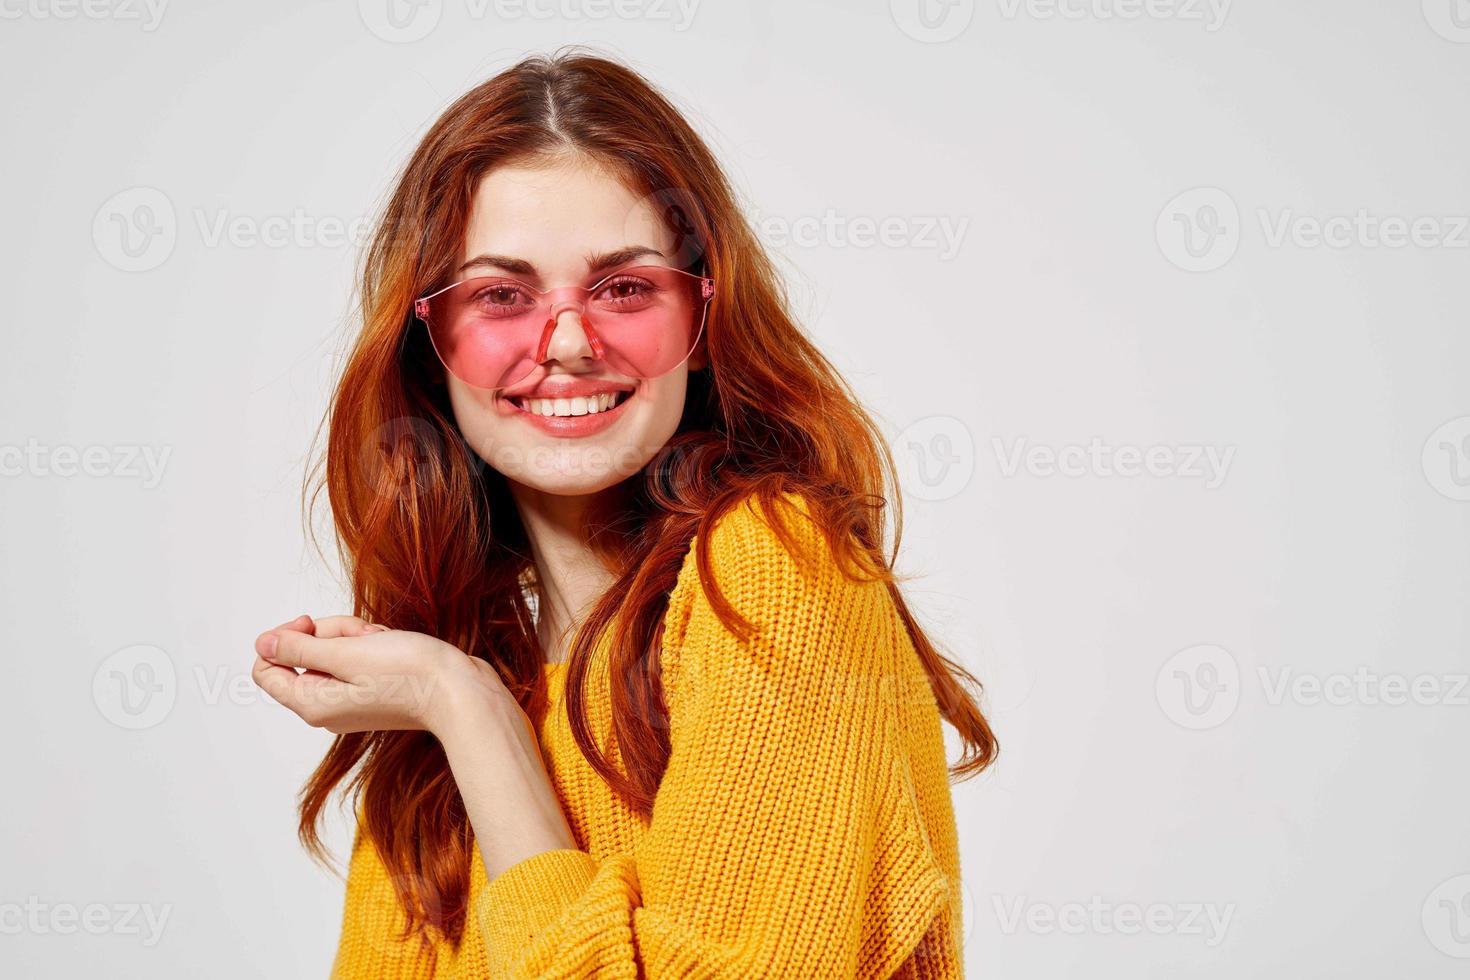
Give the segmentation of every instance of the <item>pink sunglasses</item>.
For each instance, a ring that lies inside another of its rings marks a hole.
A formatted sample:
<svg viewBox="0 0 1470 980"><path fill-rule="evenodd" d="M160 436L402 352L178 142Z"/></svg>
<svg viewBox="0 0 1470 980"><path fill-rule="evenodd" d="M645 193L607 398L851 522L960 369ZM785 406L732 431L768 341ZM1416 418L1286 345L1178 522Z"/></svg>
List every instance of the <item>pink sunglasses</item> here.
<svg viewBox="0 0 1470 980"><path fill-rule="evenodd" d="M670 372L689 357L702 334L707 309L714 292L714 279L667 267L641 266L617 271L588 287L567 286L542 291L514 278L499 275L470 277L415 300L413 314L427 325L433 348L446 369L469 386L492 390L507 388L525 379L547 359L547 350L562 313L576 311L594 358L605 361L614 371L645 380Z"/></svg>

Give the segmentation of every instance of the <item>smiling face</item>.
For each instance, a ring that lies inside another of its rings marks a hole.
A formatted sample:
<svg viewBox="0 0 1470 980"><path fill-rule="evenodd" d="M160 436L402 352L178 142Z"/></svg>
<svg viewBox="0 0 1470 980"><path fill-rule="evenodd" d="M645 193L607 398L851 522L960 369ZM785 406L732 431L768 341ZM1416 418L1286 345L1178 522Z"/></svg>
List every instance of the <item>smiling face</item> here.
<svg viewBox="0 0 1470 980"><path fill-rule="evenodd" d="M556 323L543 357L529 374L498 390L476 387L446 370L450 401L462 434L479 456L513 483L558 496L592 494L612 486L639 471L675 433L683 411L688 371L704 365L703 344L686 360L656 377L644 378L618 372L616 365L631 366L604 347L600 357L578 311L558 305ZM588 305L621 303L636 287L619 283L616 273L639 267L673 268L679 242L651 205L612 176L581 160L540 166L506 164L487 173L477 186L456 279L507 275L539 291L601 284ZM496 291L478 301L500 311L529 301L513 291Z"/></svg>

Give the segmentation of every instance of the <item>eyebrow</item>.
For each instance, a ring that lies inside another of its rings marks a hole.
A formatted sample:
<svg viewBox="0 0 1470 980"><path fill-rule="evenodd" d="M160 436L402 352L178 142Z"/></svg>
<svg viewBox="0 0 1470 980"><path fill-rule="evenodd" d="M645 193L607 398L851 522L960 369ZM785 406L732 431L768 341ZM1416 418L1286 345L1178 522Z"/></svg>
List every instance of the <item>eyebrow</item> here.
<svg viewBox="0 0 1470 980"><path fill-rule="evenodd" d="M655 256L666 259L662 252L646 246L632 245L602 254L585 256L590 276L644 256ZM476 267L495 267L511 274L539 281L540 277L535 265L524 259L506 256L482 254L463 264L458 271L463 272Z"/></svg>

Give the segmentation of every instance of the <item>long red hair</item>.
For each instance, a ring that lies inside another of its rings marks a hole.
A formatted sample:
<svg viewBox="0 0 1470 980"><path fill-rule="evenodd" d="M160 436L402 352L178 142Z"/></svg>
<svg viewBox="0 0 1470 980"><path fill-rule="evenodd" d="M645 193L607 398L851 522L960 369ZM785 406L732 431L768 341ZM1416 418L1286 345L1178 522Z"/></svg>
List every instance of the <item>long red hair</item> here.
<svg viewBox="0 0 1470 980"><path fill-rule="evenodd" d="M929 675L941 712L962 739L965 751L950 773L963 779L991 764L998 745L976 701L981 685L964 668L939 653L907 610L885 548L884 506L894 501L893 555L902 532L901 501L887 444L847 384L792 320L778 274L747 224L716 159L672 104L629 66L574 48L526 59L467 92L440 116L413 152L382 215L361 271L361 326L324 420L328 446L308 475L308 513L325 487L357 615L393 628L430 633L493 665L533 717L545 707L533 610L540 594L523 529L503 477L469 450L456 425L433 351L409 314L413 299L452 280L478 179L497 165L574 155L595 161L653 202L679 236L681 250L719 283L704 327L708 369L691 372L682 423L658 456L608 498L588 525L587 542L618 576L575 634L567 668L567 706L575 739L591 765L634 810L647 818L670 752L658 658L663 614L690 541L751 492L768 504L785 491L800 492L843 566L883 577ZM473 843L470 825L441 747L429 733L391 731L340 735L301 791L298 835L313 854L325 859L318 826L333 792L342 787L360 808L363 827L391 873L411 929L427 939L432 929L458 944L465 922ZM608 629L613 742L620 766L603 755L587 721L583 686L596 640ZM701 567L701 582L732 629L746 628Z"/></svg>

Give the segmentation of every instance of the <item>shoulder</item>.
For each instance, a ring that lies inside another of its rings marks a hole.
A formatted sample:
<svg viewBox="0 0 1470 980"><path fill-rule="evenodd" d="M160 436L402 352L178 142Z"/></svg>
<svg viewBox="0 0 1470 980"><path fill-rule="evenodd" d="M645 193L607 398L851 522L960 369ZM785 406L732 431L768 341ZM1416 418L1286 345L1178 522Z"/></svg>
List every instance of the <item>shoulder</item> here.
<svg viewBox="0 0 1470 980"><path fill-rule="evenodd" d="M825 538L814 513L815 504L804 494L785 490L767 499L753 493L740 498L734 506L713 519L702 542L717 573L723 573L736 585L753 585L747 578L768 578L774 573L820 575L832 561L832 551Z"/></svg>
<svg viewBox="0 0 1470 980"><path fill-rule="evenodd" d="M767 661L799 653L810 661L828 651L850 657L861 656L874 640L890 638L892 602L885 577L860 563L863 550L847 531L827 529L815 501L799 491L782 491L765 498L752 492L707 521L691 545L671 596L666 638L675 655L681 647L704 650L731 648L733 639L746 654Z"/></svg>
<svg viewBox="0 0 1470 980"><path fill-rule="evenodd" d="M841 571L849 578L887 580L887 569L869 555L852 530L852 518L841 505L825 505L806 492L787 490L766 497L750 492L712 520L703 544L713 562L728 572L743 572L749 569L818 578Z"/></svg>
<svg viewBox="0 0 1470 980"><path fill-rule="evenodd" d="M850 530L839 526L839 521L823 517L820 505L805 492L786 490L763 496L752 491L707 520L691 546L685 570L702 578L708 595L710 585L741 612L759 615L777 600L787 603L795 596L811 592L826 596L868 586L884 587L882 571L868 558Z"/></svg>

